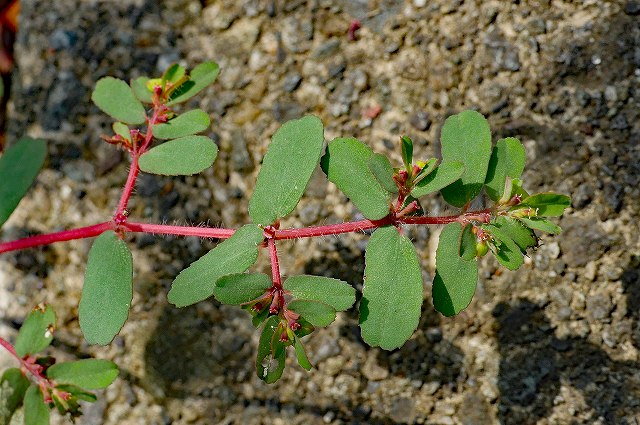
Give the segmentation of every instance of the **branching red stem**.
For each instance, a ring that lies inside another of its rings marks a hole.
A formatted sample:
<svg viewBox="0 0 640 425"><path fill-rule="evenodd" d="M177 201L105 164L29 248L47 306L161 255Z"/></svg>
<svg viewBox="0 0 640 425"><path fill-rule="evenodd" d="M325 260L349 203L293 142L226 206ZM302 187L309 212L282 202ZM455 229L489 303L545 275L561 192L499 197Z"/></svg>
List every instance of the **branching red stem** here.
<svg viewBox="0 0 640 425"><path fill-rule="evenodd" d="M56 242L87 238L97 236L105 231L115 229L115 223L110 221L101 223L95 225L52 233L34 236L4 243L0 243L0 253L8 252L38 246L51 244Z"/></svg>
<svg viewBox="0 0 640 425"><path fill-rule="evenodd" d="M44 394L48 395L48 391L46 389L55 387L52 383L47 377L42 374L42 370L40 366L34 363L20 357L16 352L14 347L7 341L0 336L0 345L5 349L14 357L19 361L22 369L32 375L42 389Z"/></svg>
<svg viewBox="0 0 640 425"><path fill-rule="evenodd" d="M270 255L271 266L272 272L272 279L274 288L281 290L282 288L282 284L280 272L279 263L276 246L274 238L268 238L267 241L268 246Z"/></svg>
<svg viewBox="0 0 640 425"><path fill-rule="evenodd" d="M175 235L182 236L194 236L206 238L226 239L232 236L235 231L234 229L198 227L186 226L164 225L151 224L132 222L127 222L120 225L125 231L134 232L139 232L157 234Z"/></svg>

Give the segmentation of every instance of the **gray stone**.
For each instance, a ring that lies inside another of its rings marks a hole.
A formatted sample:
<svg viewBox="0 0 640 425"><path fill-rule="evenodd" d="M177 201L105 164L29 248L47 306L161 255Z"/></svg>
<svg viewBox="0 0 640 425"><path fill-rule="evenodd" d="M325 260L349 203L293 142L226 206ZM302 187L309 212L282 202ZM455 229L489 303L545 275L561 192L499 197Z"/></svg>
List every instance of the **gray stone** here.
<svg viewBox="0 0 640 425"><path fill-rule="evenodd" d="M402 423L412 423L415 419L416 414L415 407L415 401L410 398L402 397L397 399L392 403L390 411L390 415L391 419L397 422Z"/></svg>
<svg viewBox="0 0 640 425"><path fill-rule="evenodd" d="M285 77L283 81L283 89L288 92L292 92L296 90L300 85L302 81L302 77L300 74L296 73L291 73L286 76Z"/></svg>
<svg viewBox="0 0 640 425"><path fill-rule="evenodd" d="M603 292L587 297L587 301L586 306L587 313L591 319L597 321L601 321L609 318L609 315L613 307L612 302L610 296L606 293Z"/></svg>

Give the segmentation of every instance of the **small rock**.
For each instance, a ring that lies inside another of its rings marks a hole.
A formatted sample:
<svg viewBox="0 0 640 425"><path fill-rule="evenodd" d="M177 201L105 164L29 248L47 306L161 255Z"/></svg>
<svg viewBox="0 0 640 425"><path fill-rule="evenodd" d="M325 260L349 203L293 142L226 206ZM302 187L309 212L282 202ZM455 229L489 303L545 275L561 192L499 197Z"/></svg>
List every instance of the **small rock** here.
<svg viewBox="0 0 640 425"><path fill-rule="evenodd" d="M612 303L611 299L608 294L604 293L597 293L597 294L587 297L587 302L586 307L587 313L591 318L593 320L600 321L608 318L612 308Z"/></svg>
<svg viewBox="0 0 640 425"><path fill-rule="evenodd" d="M395 400L392 405L390 411L390 415L391 419L397 422L402 423L413 423L416 414L415 409L415 401L412 399L404 397Z"/></svg>
<svg viewBox="0 0 640 425"><path fill-rule="evenodd" d="M325 338L320 344L319 348L316 351L313 360L315 363L319 363L329 358L337 355L341 352L340 348L335 339Z"/></svg>
<svg viewBox="0 0 640 425"><path fill-rule="evenodd" d="M425 7L427 3L427 1L425 0L414 0L413 3L415 7L420 8Z"/></svg>
<svg viewBox="0 0 640 425"><path fill-rule="evenodd" d="M291 73L286 76L283 81L283 89L288 92L292 92L296 90L300 85L302 81L302 77L300 74L296 73Z"/></svg>
<svg viewBox="0 0 640 425"><path fill-rule="evenodd" d="M425 333L428 340L429 341L433 343L437 343L443 340L443 334L441 329L437 327L432 327L427 329Z"/></svg>
<svg viewBox="0 0 640 425"><path fill-rule="evenodd" d="M62 50L66 50L70 49L75 46L78 40L78 34L74 31L64 30L59 28L54 31L49 38L49 44L52 49L57 51Z"/></svg>
<svg viewBox="0 0 640 425"><path fill-rule="evenodd" d="M312 52L311 56L317 59L321 59L331 55L339 49L340 45L340 40L337 38L332 38L327 41L321 44Z"/></svg>
<svg viewBox="0 0 640 425"><path fill-rule="evenodd" d="M410 122L411 126L417 130L421 131L425 131L429 129L432 123L432 122L427 112L423 111L419 111L412 115L409 122Z"/></svg>
<svg viewBox="0 0 640 425"><path fill-rule="evenodd" d="M432 395L436 393L441 386L440 382L436 381L426 382L422 387L422 390L428 395Z"/></svg>
<svg viewBox="0 0 640 425"><path fill-rule="evenodd" d="M576 191L572 197L573 203L573 207L577 209L582 209L588 205L592 201L594 194L594 190L592 186L588 183L583 183L578 187Z"/></svg>
<svg viewBox="0 0 640 425"><path fill-rule="evenodd" d="M371 381L378 381L386 379L388 377L389 373L388 369L380 366L377 361L376 357L376 353L372 351L369 354L363 366L362 371L364 376Z"/></svg>
<svg viewBox="0 0 640 425"><path fill-rule="evenodd" d="M591 261L585 265L583 276L588 280L586 281L594 281L597 275L597 265L595 261Z"/></svg>
<svg viewBox="0 0 640 425"><path fill-rule="evenodd" d="M626 130L630 128L630 126L627 119L625 114L623 113L618 113L611 121L610 128L616 130Z"/></svg>
<svg viewBox="0 0 640 425"><path fill-rule="evenodd" d="M626 4L624 8L624 12L628 15L633 15L631 16L640 15L640 1L635 0L631 0L626 3Z"/></svg>
<svg viewBox="0 0 640 425"><path fill-rule="evenodd" d="M610 207L616 212L620 212L623 203L624 193L624 187L619 183L613 181L606 184L604 188L604 194L605 200Z"/></svg>

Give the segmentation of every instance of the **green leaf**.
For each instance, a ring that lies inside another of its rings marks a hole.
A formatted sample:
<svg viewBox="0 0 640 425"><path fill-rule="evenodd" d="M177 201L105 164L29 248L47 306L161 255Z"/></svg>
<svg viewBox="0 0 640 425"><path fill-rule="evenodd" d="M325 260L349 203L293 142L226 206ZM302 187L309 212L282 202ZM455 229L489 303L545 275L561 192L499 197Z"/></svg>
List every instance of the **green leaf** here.
<svg viewBox="0 0 640 425"><path fill-rule="evenodd" d="M463 228L460 240L460 250L459 255L462 259L467 260L471 260L475 259L477 252L476 246L477 240L475 235L473 232L473 226L469 224Z"/></svg>
<svg viewBox="0 0 640 425"><path fill-rule="evenodd" d="M137 99L144 103L153 103L153 95L151 91L147 86L150 78L142 76L130 81L130 85L132 90L134 94Z"/></svg>
<svg viewBox="0 0 640 425"><path fill-rule="evenodd" d="M191 175L199 173L212 165L216 158L218 149L213 140L205 136L188 136L171 140L153 148L141 155L139 159L139 166L141 170L148 173L164 175Z"/></svg>
<svg viewBox="0 0 640 425"><path fill-rule="evenodd" d="M58 384L68 384L77 386L88 390L107 388L115 379L119 373L117 366L113 362L100 359L81 359L83 360L61 363L57 363L48 368L46 372L47 377L54 380Z"/></svg>
<svg viewBox="0 0 640 425"><path fill-rule="evenodd" d="M496 259L504 266L511 270L517 270L523 263L523 252L513 239L510 238L508 233L493 225L483 225L482 228L492 235L494 239L493 242L496 250L495 255Z"/></svg>
<svg viewBox="0 0 640 425"><path fill-rule="evenodd" d="M40 388L35 385L31 385L27 390L24 399L24 425L49 425L50 409L45 403Z"/></svg>
<svg viewBox="0 0 640 425"><path fill-rule="evenodd" d="M329 305L338 311L343 311L348 309L355 303L355 289L347 283L341 280L326 277L305 275L289 277L284 283L283 288L291 294L294 298L318 301L325 303Z"/></svg>
<svg viewBox="0 0 640 425"><path fill-rule="evenodd" d="M464 164L459 161L443 161L437 168L420 180L416 186L412 189L411 196L418 198L437 191L448 186L459 179L465 171Z"/></svg>
<svg viewBox="0 0 640 425"><path fill-rule="evenodd" d="M423 163L419 161L418 163L419 165L424 164L421 169L417 174L414 179L414 184L418 184L421 180L425 178L432 172L433 172L438 164L438 160L436 158L432 158Z"/></svg>
<svg viewBox="0 0 640 425"><path fill-rule="evenodd" d="M28 190L37 176L44 162L47 152L47 145L43 140L35 139L31 139L26 137L20 139L17 143L5 150L4 154L0 158L0 180L3 182L0 185L0 227L4 224Z"/></svg>
<svg viewBox="0 0 640 425"><path fill-rule="evenodd" d="M299 201L319 161L324 143L323 126L319 118L312 116L307 116L300 119L287 122L280 127L272 137L272 141L264 157L253 194L249 203L249 214L254 224L271 225L278 219L287 215L293 210Z"/></svg>
<svg viewBox="0 0 640 425"><path fill-rule="evenodd" d="M286 351L282 349L277 357L273 355L272 346L272 340L280 322L278 316L271 316L266 322L263 328L259 342L256 360L256 371L259 378L269 384L277 381L281 376L285 366Z"/></svg>
<svg viewBox="0 0 640 425"><path fill-rule="evenodd" d="M54 310L51 306L47 305L43 308L38 306L31 311L25 320L20 330L16 339L15 348L16 352L19 357L35 354L43 350L50 345L53 338L53 334L56 324L56 318Z"/></svg>
<svg viewBox="0 0 640 425"><path fill-rule="evenodd" d="M463 228L460 223L450 223L444 227L440 235L438 247L436 253L436 274L434 279L432 292L434 307L445 316L453 316L466 308L473 298L478 278L477 260L466 260L460 256Z"/></svg>
<svg viewBox="0 0 640 425"><path fill-rule="evenodd" d="M545 232L553 234L560 234L562 229L557 225L551 221L547 219L540 218L534 217L531 218L519 217L518 220L531 229L539 230Z"/></svg>
<svg viewBox="0 0 640 425"><path fill-rule="evenodd" d="M399 190L397 185L393 179L394 170L389 160L385 155L378 153L373 153L369 159L368 165L370 170L383 188L392 193L398 193Z"/></svg>
<svg viewBox="0 0 640 425"><path fill-rule="evenodd" d="M25 393L31 383L29 381L18 368L10 368L5 370L0 379L0 424L4 424L9 422L9 419L15 410L22 404Z"/></svg>
<svg viewBox="0 0 640 425"><path fill-rule="evenodd" d="M79 306L79 323L86 340L91 344L107 345L121 329L127 319L132 299L132 282L133 274L132 255L125 242L121 240L114 231L105 231L94 242L89 253L83 289Z"/></svg>
<svg viewBox="0 0 640 425"><path fill-rule="evenodd" d="M179 90L179 89L172 93L170 100L167 104L169 106L186 101L214 82L218 75L219 71L219 65L213 62L204 62L195 67L191 72L189 76L189 81L185 85L189 87L185 90Z"/></svg>
<svg viewBox="0 0 640 425"><path fill-rule="evenodd" d="M412 174L413 154L413 143L411 139L406 136L401 136L401 151L403 162L407 171L410 175Z"/></svg>
<svg viewBox="0 0 640 425"><path fill-rule="evenodd" d="M312 365L309 360L302 343L299 338L296 337L294 343L295 351L298 363L301 367L308 371L312 369Z"/></svg>
<svg viewBox="0 0 640 425"><path fill-rule="evenodd" d="M531 230L515 219L511 217L499 216L493 224L500 229L511 239L515 242L523 253L526 253L527 248L536 246L538 241L532 230Z"/></svg>
<svg viewBox="0 0 640 425"><path fill-rule="evenodd" d="M129 124L144 124L146 119L146 115L144 107L135 96L130 86L124 81L111 77L105 77L98 81L91 97L92 100L101 110L119 121Z"/></svg>
<svg viewBox="0 0 640 425"><path fill-rule="evenodd" d="M162 82L167 81L172 83L176 83L178 81L183 78L186 72L185 68L180 65L176 63L169 66L169 67L165 72L162 77Z"/></svg>
<svg viewBox="0 0 640 425"><path fill-rule="evenodd" d="M67 384L61 384L56 386L57 389L70 393L71 395L79 400L87 401L92 403L97 401L96 395L90 392L84 390L76 386Z"/></svg>
<svg viewBox="0 0 640 425"><path fill-rule="evenodd" d="M402 346L411 336L418 326L423 298L423 284L420 264L413 244L394 227L383 227L376 230L371 237L366 249L365 260L365 274L362 300L360 306L360 324L363 338L370 346L379 346L384 349L389 350Z"/></svg>
<svg viewBox="0 0 640 425"><path fill-rule="evenodd" d="M538 194L532 195L526 198L513 209L532 208L537 212L533 215L547 217L552 217L561 216L566 208L571 207L571 200L569 196L552 193L540 193Z"/></svg>
<svg viewBox="0 0 640 425"><path fill-rule="evenodd" d="M174 281L168 296L169 302L179 307L190 305L206 299L213 295L216 287L215 283L221 277L228 274L244 272L257 260L259 245L264 239L263 230L254 224L247 224L239 229L228 239L221 243L181 272Z"/></svg>
<svg viewBox="0 0 640 425"><path fill-rule="evenodd" d="M314 326L325 327L334 321L336 317L336 310L331 306L323 302L308 300L297 300L290 301L287 305L288 309L299 314L310 323Z"/></svg>
<svg viewBox="0 0 640 425"><path fill-rule="evenodd" d="M210 124L210 119L207 113L199 109L195 109L184 113L177 116L166 123L160 124L153 127L153 136L159 139L173 139L191 135L202 132L208 128Z"/></svg>
<svg viewBox="0 0 640 425"><path fill-rule="evenodd" d="M523 183L521 179L517 178L519 179L511 179L512 190L511 191L511 195L510 197L517 195L518 195L523 199L528 197L529 195L528 193L522 186Z"/></svg>
<svg viewBox="0 0 640 425"><path fill-rule="evenodd" d="M114 122L112 126L114 133L121 136L122 138L126 140L131 141L131 136L129 128L126 124L119 122Z"/></svg>
<svg viewBox="0 0 640 425"><path fill-rule="evenodd" d="M525 149L521 142L516 138L510 137L498 140L493 150L490 159L486 176L485 185L487 194L492 201L497 201L503 196L506 177L514 179L519 179L524 169L525 163Z"/></svg>
<svg viewBox="0 0 640 425"><path fill-rule="evenodd" d="M238 305L255 300L264 294L272 285L271 279L268 275L261 273L246 274L238 273L236 274L231 274L220 277L216 282L213 294L217 300L224 304L233 305Z"/></svg>
<svg viewBox="0 0 640 425"><path fill-rule="evenodd" d="M465 166L465 171L459 180L443 189L442 194L446 202L457 207L462 207L479 194L484 183L491 152L491 135L488 122L480 113L470 110L451 116L446 120L441 132L442 156L444 161L462 161Z"/></svg>
<svg viewBox="0 0 640 425"><path fill-rule="evenodd" d="M390 194L380 184L369 168L369 160L373 153L371 149L354 138L337 138L329 143L326 152L321 161L322 168L329 180L335 184L353 203L362 213L366 217L371 220L381 219L388 215L390 210Z"/></svg>

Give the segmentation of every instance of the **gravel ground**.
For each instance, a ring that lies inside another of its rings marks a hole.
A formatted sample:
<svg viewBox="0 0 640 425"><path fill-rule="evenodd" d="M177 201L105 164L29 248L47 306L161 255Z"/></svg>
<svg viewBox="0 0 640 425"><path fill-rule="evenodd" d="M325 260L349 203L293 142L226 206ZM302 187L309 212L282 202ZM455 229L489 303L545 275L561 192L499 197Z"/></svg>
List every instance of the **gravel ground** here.
<svg viewBox="0 0 640 425"><path fill-rule="evenodd" d="M483 261L477 294L470 308L453 319L435 313L427 295L420 327L403 348L390 352L369 348L360 339L355 312L342 313L335 324L311 337L307 345L316 368L308 374L291 361L281 382L269 386L256 379L252 364L258 336L244 312L209 301L179 311L166 303L166 293L175 274L215 245L207 240L130 236L135 272L133 309L123 331L109 347L90 347L81 339L76 312L90 241L77 241L5 255L0 258L0 336L15 338L15 326L36 302L47 301L56 306L61 326L52 352L63 358L91 355L115 360L124 372L94 405L86 406L82 424L391 424L395 423L462 424L638 424L640 420L640 201L640 1L630 1L330 0L301 1L77 0L22 0L22 19L16 47L17 69L10 107L9 139L26 133L49 140L50 157L34 188L2 230L2 240L105 221L114 209L128 167L124 157L99 139L111 123L88 100L97 79L108 74L126 79L160 71L175 60L188 66L215 59L223 68L217 83L189 105L210 111L213 124L209 134L221 148L213 168L194 178L142 177L131 205L132 217L153 222L200 223L238 227L247 221L247 201L269 138L281 122L310 112L323 118L327 137L354 136L400 161L395 145L398 135L409 134L416 142L416 154L425 158L436 154L439 126L449 114L473 107L489 117L495 137L516 136L526 145L529 161L524 177L530 191L553 190L573 196L573 208L559 221L565 231L561 237L543 237L541 246L518 272L507 271L490 258ZM366 237L357 235L282 243L283 274L313 273L341 278L361 288ZM317 174L295 213L282 224L295 227L359 218L358 213L333 186ZM425 294L429 294L438 228L409 229L425 265ZM454 212L436 197L423 203L433 215ZM348 38L347 30L355 18L362 22L355 41ZM256 270L268 270L268 258L261 257ZM11 361L3 355L0 366Z"/></svg>

